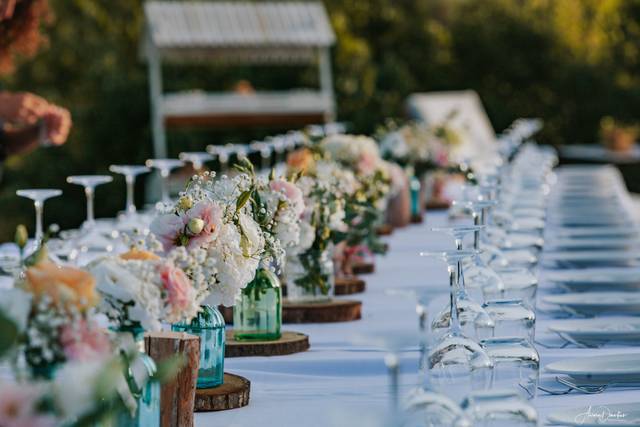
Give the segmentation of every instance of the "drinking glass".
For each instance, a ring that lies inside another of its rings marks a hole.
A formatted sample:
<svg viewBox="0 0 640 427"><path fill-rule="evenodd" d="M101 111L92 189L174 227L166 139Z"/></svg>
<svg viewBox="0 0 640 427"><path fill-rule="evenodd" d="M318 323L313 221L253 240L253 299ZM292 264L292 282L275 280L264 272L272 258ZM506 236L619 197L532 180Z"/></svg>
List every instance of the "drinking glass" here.
<svg viewBox="0 0 640 427"><path fill-rule="evenodd" d="M527 400L535 398L539 380L540 358L537 351L528 339L515 337L500 337L483 340L480 343L492 359L494 365L493 374L493 388L511 390Z"/></svg>
<svg viewBox="0 0 640 427"><path fill-rule="evenodd" d="M272 148L270 144L266 142L257 141L250 144L250 148L256 152L260 153L260 168L262 173L265 173L271 169L271 162Z"/></svg>
<svg viewBox="0 0 640 427"><path fill-rule="evenodd" d="M201 172L205 170L205 166L206 162L212 160L213 156L206 152L181 152L179 155L179 159L184 162L190 162L196 172Z"/></svg>
<svg viewBox="0 0 640 427"><path fill-rule="evenodd" d="M147 167L158 169L161 179L161 203L166 205L171 203L169 188L169 179L171 171L176 168L183 166L184 164L181 160L173 159L148 159L145 163Z"/></svg>
<svg viewBox="0 0 640 427"><path fill-rule="evenodd" d="M222 174L227 173L228 169L229 158L231 153L231 147L230 143L225 145L211 145L207 146L207 152L211 155L218 160L220 170L218 171Z"/></svg>
<svg viewBox="0 0 640 427"><path fill-rule="evenodd" d="M489 337L493 335L494 322L478 302L470 298L466 290L466 282L463 264L461 260L457 264L457 274L459 285L456 295L458 307L460 311L459 315L459 319L464 332L468 336L477 339ZM463 241L466 235L479 232L483 226L467 226L445 227L432 228L432 231L446 233L450 235L454 238L456 247L459 251L463 251ZM439 329L446 328L449 322L449 310L444 310L434 321L434 326ZM472 257L477 259L477 254ZM481 276L475 275L476 278ZM484 285L483 282L480 287Z"/></svg>
<svg viewBox="0 0 640 427"><path fill-rule="evenodd" d="M34 202L36 220L35 239L35 245L33 249L34 250L38 249L42 243L44 235L43 228L43 213L44 203L47 199L60 196L63 192L58 189L21 189L16 191L17 196L28 198Z"/></svg>
<svg viewBox="0 0 640 427"><path fill-rule="evenodd" d="M130 216L136 214L137 209L136 209L134 193L135 191L135 184L137 176L150 171L149 167L138 165L111 165L109 169L111 172L124 175L126 184L126 198L125 215Z"/></svg>
<svg viewBox="0 0 640 427"><path fill-rule="evenodd" d="M535 326L536 316L534 311L521 300L515 299L506 299L502 300L495 300L487 302L482 306L495 323L494 336L498 337L511 336L515 336L528 339L533 342L535 335Z"/></svg>
<svg viewBox="0 0 640 427"><path fill-rule="evenodd" d="M510 267L506 268L499 268L495 270L502 282L500 286L488 285L483 288L483 292L485 301L489 301L497 299L520 299L526 304L531 307L535 307L538 284L537 277L525 268Z"/></svg>
<svg viewBox="0 0 640 427"><path fill-rule="evenodd" d="M474 426L483 427L536 427L538 424L538 418L537 411L527 402L520 398L517 393L507 390L492 390L490 391L482 391L471 394L464 400L461 406Z"/></svg>
<svg viewBox="0 0 640 427"><path fill-rule="evenodd" d="M483 348L474 340L466 336L463 332L459 320L456 294L459 287L457 271L459 261L476 255L474 251L465 251L451 250L446 251L421 252L420 255L444 260L447 264L447 269L449 274L450 302L449 329L444 335L438 338L428 352L427 361L429 380L434 389L445 394L455 400L468 394L471 390L484 389L490 386L493 364L490 358Z"/></svg>
<svg viewBox="0 0 640 427"><path fill-rule="evenodd" d="M78 175L67 177L66 181L71 184L83 186L86 197L86 219L83 225L84 228L88 229L92 229L96 226L94 211L94 202L95 188L99 185L109 183L113 181L113 177L108 175Z"/></svg>

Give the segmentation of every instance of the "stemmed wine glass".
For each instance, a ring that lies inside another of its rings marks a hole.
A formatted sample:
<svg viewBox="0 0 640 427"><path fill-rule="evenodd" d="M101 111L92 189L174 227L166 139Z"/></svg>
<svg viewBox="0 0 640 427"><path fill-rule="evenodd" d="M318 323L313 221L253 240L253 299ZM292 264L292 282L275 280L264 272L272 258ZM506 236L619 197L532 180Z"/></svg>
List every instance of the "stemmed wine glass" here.
<svg viewBox="0 0 640 427"><path fill-rule="evenodd" d="M478 340L492 336L495 323L479 302L471 298L467 292L465 276L462 260L458 260L456 273L458 278L459 284L456 295L459 311L459 319L465 334ZM454 238L457 251L462 251L464 237L471 233L479 233L483 226L472 226L440 227L432 228L432 231L446 233L450 235ZM445 328L449 322L449 310L446 310L437 317L433 323L434 328ZM472 278L484 281L476 285L481 288L486 285L488 276L476 275ZM472 260L466 265L470 267L475 265L474 260L479 258L477 253L472 256Z"/></svg>
<svg viewBox="0 0 640 427"><path fill-rule="evenodd" d="M108 175L78 175L67 177L66 181L71 184L83 186L86 197L86 219L82 227L89 230L94 228L96 224L94 212L94 202L95 188L99 185L109 183L113 181L113 177Z"/></svg>
<svg viewBox="0 0 640 427"><path fill-rule="evenodd" d="M228 165L231 152L231 144L227 144L223 146L219 145L211 145L207 146L207 152L213 156L218 160L220 171L219 171L222 175L228 171Z"/></svg>
<svg viewBox="0 0 640 427"><path fill-rule="evenodd" d="M271 165L271 159L272 149L270 144L266 142L256 141L250 144L251 149L260 154L260 168L262 173L266 173L270 169Z"/></svg>
<svg viewBox="0 0 640 427"><path fill-rule="evenodd" d="M193 168L196 172L200 172L204 171L206 162L212 160L213 156L206 152L181 152L178 158L184 162L188 162L192 163Z"/></svg>
<svg viewBox="0 0 640 427"><path fill-rule="evenodd" d="M169 179L171 171L176 168L180 167L184 165L183 161L175 159L148 159L145 163L147 167L154 168L159 171L161 179L161 203L165 205L171 203L171 200L169 190Z"/></svg>
<svg viewBox="0 0 640 427"><path fill-rule="evenodd" d="M474 340L468 337L463 333L458 316L458 308L456 294L459 287L458 263L465 259L475 256L476 252L467 250L448 250L440 251L420 252L421 256L441 259L446 262L449 276L450 294L450 319L448 331L438 339L428 353L427 364L431 383L434 388L455 400L467 395L471 390L484 389L490 386L492 377L493 363L486 351Z"/></svg>
<svg viewBox="0 0 640 427"><path fill-rule="evenodd" d="M124 175L126 184L126 199L125 216L131 216L135 215L137 210L136 208L134 194L137 176L151 171L148 167L139 165L112 165L108 168L111 172Z"/></svg>
<svg viewBox="0 0 640 427"><path fill-rule="evenodd" d="M34 250L38 249L42 243L44 235L43 228L43 213L44 203L47 199L60 196L63 192L58 189L23 189L15 191L18 196L27 198L32 200L34 204L36 219L35 242Z"/></svg>

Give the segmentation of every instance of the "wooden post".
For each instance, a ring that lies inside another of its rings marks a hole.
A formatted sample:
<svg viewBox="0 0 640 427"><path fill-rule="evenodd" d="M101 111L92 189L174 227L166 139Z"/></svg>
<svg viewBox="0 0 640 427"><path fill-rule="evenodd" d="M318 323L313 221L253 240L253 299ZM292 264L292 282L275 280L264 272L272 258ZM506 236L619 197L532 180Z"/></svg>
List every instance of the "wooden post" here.
<svg viewBox="0 0 640 427"><path fill-rule="evenodd" d="M147 354L157 362L161 361L176 354L183 354L186 359L185 365L173 381L162 386L161 395L161 427L194 427L194 415L195 393L198 374L200 354L200 346L199 337L181 332L166 332L145 333L145 346Z"/></svg>

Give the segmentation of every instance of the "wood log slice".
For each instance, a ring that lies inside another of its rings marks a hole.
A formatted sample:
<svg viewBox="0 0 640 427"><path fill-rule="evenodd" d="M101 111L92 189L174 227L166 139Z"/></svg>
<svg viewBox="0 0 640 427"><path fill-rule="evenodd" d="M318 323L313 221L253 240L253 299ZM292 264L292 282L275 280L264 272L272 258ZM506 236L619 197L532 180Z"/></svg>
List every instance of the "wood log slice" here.
<svg viewBox="0 0 640 427"><path fill-rule="evenodd" d="M158 362L162 361L177 354L182 354L185 358L185 364L173 381L162 385L161 394L160 427L190 427L194 425L193 411L200 356L200 341L199 337L182 332L175 332L163 331L145 334L145 346L147 354Z"/></svg>
<svg viewBox="0 0 640 427"><path fill-rule="evenodd" d="M366 282L358 277L335 277L334 294L337 295L347 295L364 292L366 288Z"/></svg>
<svg viewBox="0 0 640 427"><path fill-rule="evenodd" d="M361 263L357 263L352 266L352 270L353 274L359 275L362 274L370 274L374 272L375 270L375 264L371 262L365 262Z"/></svg>
<svg viewBox="0 0 640 427"><path fill-rule="evenodd" d="M411 223L414 224L419 224L423 223L424 220L423 215L412 215L411 219Z"/></svg>
<svg viewBox="0 0 640 427"><path fill-rule="evenodd" d="M393 232L393 228L394 227L389 224L383 224L377 228L376 233L380 236L388 236L392 234Z"/></svg>
<svg viewBox="0 0 640 427"><path fill-rule="evenodd" d="M270 356L287 355L302 352L308 350L310 346L308 336L302 333L287 331L283 331L280 339L272 341L235 341L233 331L226 331L225 353L225 357L265 356Z"/></svg>
<svg viewBox="0 0 640 427"><path fill-rule="evenodd" d="M341 322L359 320L361 316L362 302L355 300L331 300L326 302L308 303L289 302L285 298L283 306L283 323L318 323Z"/></svg>
<svg viewBox="0 0 640 427"><path fill-rule="evenodd" d="M249 405L250 391L250 381L243 377L234 374L224 373L224 383L218 387L207 389L197 389L195 397L195 411L200 412L221 411L243 407Z"/></svg>

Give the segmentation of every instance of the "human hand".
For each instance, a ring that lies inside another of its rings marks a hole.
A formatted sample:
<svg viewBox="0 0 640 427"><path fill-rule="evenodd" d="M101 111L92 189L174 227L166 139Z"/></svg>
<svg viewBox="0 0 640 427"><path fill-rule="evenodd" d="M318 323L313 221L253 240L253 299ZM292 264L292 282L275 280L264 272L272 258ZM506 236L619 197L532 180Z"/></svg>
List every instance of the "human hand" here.
<svg viewBox="0 0 640 427"><path fill-rule="evenodd" d="M0 21L5 20L11 19L15 10L16 0L0 0Z"/></svg>
<svg viewBox="0 0 640 427"><path fill-rule="evenodd" d="M66 109L54 105L50 105L45 113L42 117L45 126L47 139L55 145L61 145L65 143L71 128L72 124L70 112Z"/></svg>
<svg viewBox="0 0 640 427"><path fill-rule="evenodd" d="M45 99L33 94L24 92L25 93L0 92L0 119L15 124L25 124L29 125L34 124L43 116L49 107L49 105ZM1 5L4 0L0 0Z"/></svg>

